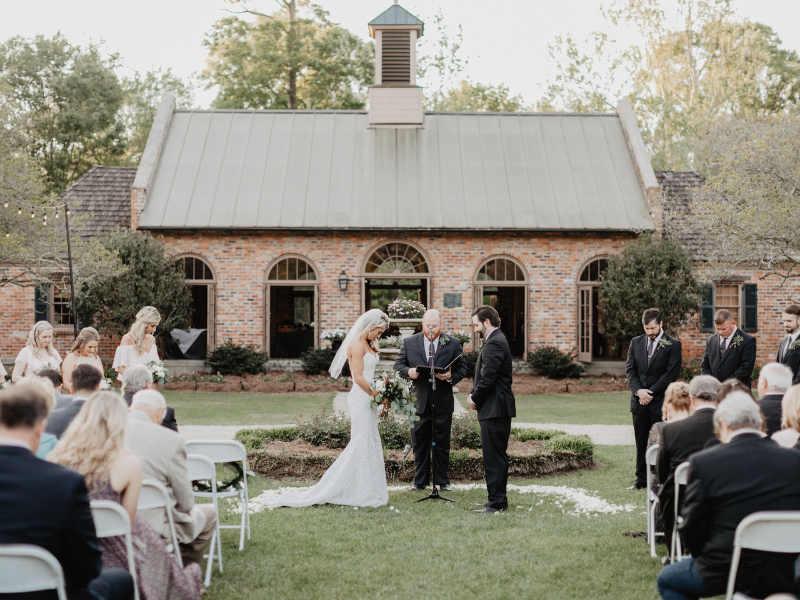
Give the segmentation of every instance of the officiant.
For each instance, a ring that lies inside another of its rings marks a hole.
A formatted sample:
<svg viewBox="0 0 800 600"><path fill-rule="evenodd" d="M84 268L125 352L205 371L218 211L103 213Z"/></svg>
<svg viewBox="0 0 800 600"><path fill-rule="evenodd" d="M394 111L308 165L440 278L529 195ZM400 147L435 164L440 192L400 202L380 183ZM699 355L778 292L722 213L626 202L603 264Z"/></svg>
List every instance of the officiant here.
<svg viewBox="0 0 800 600"><path fill-rule="evenodd" d="M466 376L466 365L463 359L457 361L446 371L435 375L437 381L435 393L435 424L433 417L433 392L430 379L417 371L418 366L431 366L431 358L434 367L447 367L463 352L462 345L457 338L443 334L441 314L436 310L429 310L423 315L422 332L404 339L394 367L401 375L413 381L413 393L417 399L417 415L421 418L415 424L411 434L415 464L415 476L413 489L424 490L430 482L431 460L431 445L435 435L436 465L435 484L443 490L449 490L449 467L450 437L454 404L453 387Z"/></svg>

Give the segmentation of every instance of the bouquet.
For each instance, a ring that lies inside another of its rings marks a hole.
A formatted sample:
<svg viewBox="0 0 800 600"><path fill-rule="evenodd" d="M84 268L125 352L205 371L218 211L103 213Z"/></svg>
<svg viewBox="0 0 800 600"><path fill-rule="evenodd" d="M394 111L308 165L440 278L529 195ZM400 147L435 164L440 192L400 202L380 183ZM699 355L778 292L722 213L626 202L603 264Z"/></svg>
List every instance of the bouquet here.
<svg viewBox="0 0 800 600"><path fill-rule="evenodd" d="M402 378L398 372L393 371L377 378L371 388L378 391L379 395L371 399L372 407L383 406L385 411L391 409L394 413L403 417L411 427L419 418L416 414L416 397L410 394L411 382Z"/></svg>
<svg viewBox="0 0 800 600"><path fill-rule="evenodd" d="M149 362L145 365L150 371L153 377L154 383L163 384L167 383L171 377L170 371L165 367L163 361L159 360L160 361L153 361Z"/></svg>
<svg viewBox="0 0 800 600"><path fill-rule="evenodd" d="M105 377L100 381L99 388L99 390L104 391L109 390L113 390L113 381L111 378Z"/></svg>
<svg viewBox="0 0 800 600"><path fill-rule="evenodd" d="M417 319L422 318L426 310L425 306L421 303L417 301L402 298L398 298L389 305L387 310L388 316L392 319Z"/></svg>

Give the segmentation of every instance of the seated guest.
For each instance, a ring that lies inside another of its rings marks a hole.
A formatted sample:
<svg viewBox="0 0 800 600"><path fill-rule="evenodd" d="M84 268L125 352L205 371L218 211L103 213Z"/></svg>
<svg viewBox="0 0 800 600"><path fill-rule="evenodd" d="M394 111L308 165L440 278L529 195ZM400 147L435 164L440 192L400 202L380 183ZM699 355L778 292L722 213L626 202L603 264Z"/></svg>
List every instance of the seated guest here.
<svg viewBox="0 0 800 600"><path fill-rule="evenodd" d="M656 472L660 482L659 495L660 513L667 544L671 548L672 531L674 523L674 474L677 467L691 456L703 449L707 442L714 437L713 417L716 406L716 395L721 383L714 377L709 375L701 375L692 379L688 387L691 404L694 414L683 420L665 425L661 433L661 441L657 455Z"/></svg>
<svg viewBox="0 0 800 600"><path fill-rule="evenodd" d="M144 390L136 393L133 399L128 420L127 444L130 449L141 461L145 479L153 479L163 484L169 492L173 520L185 565L191 562L201 563L203 555L214 533L216 522L216 512L211 504L195 505L193 493L186 466L186 449L184 440L176 433L161 426L167 405L162 394L154 390ZM169 527L163 509L142 515L165 540L170 540ZM133 367L125 372L126 376L138 367Z"/></svg>
<svg viewBox="0 0 800 600"><path fill-rule="evenodd" d="M800 445L796 446L800 440L800 385L794 385L787 391L782 400L782 418L781 422L783 429L773 434L771 439L780 445L787 448L796 447L800 448Z"/></svg>
<svg viewBox="0 0 800 600"><path fill-rule="evenodd" d="M72 600L107 599L120 600L133 598L133 580L126 569L102 569L102 553L96 534L84 478L73 470L36 459L33 453L37 450L52 397L38 385L20 383L0 392L0 516L0 544L31 544L39 546L53 554L63 568L68 598ZM54 592L3 595L4 598L40 600L56 598Z"/></svg>
<svg viewBox="0 0 800 600"><path fill-rule="evenodd" d="M28 377L20 380L20 383L24 383L36 386L49 397L48 408L48 415L54 410L55 404L55 397L53 387L49 378L45 377ZM40 459L44 460L57 444L58 438L50 433L43 432L40 438L38 449L35 452L35 456Z"/></svg>
<svg viewBox="0 0 800 600"><path fill-rule="evenodd" d="M54 410L64 408L72 402L72 396L62 393L63 380L60 372L54 369L43 369L37 372L36 376L39 377L48 379L53 385L54 390L55 406Z"/></svg>
<svg viewBox="0 0 800 600"><path fill-rule="evenodd" d="M135 514L142 482L142 469L140 461L126 448L127 408L120 396L112 392L99 392L92 395L64 433L49 460L73 469L85 477L90 500L109 500L120 504L130 515L139 594L142 600L196 600L200 594L200 566L194 563L183 570L168 552L159 534L143 519ZM123 537L110 537L100 539L104 567L116 567L128 565L126 548ZM93 366L81 365L76 370L86 368L96 371Z"/></svg>
<svg viewBox="0 0 800 600"><path fill-rule="evenodd" d="M764 366L759 374L758 387L759 398L757 402L765 418L766 432L769 437L781 429L782 403L783 396L791 386L793 375L791 369L779 363L771 363Z"/></svg>
<svg viewBox="0 0 800 600"><path fill-rule="evenodd" d="M716 398L716 404L717 406L730 394L736 391L743 392L755 401L751 388L742 383L741 381L733 379L725 380L720 386Z"/></svg>
<svg viewBox="0 0 800 600"><path fill-rule="evenodd" d="M145 365L138 365L126 369L122 376L122 388L123 398L129 407L131 406L134 395L140 391L148 389L152 389L153 381L152 373ZM173 407L166 407L166 411L161 425L178 433L178 428Z"/></svg>
<svg viewBox="0 0 800 600"><path fill-rule="evenodd" d="M72 402L65 407L54 411L49 415L46 431L60 439L64 432L79 412L86 401L92 394L98 391L103 376L96 368L90 365L80 365L72 372L73 396Z"/></svg>
<svg viewBox="0 0 800 600"><path fill-rule="evenodd" d="M689 385L684 382L673 382L666 388L664 402L662 409L662 421L654 424L651 430L647 446L648 450L651 446L661 443L661 431L664 425L668 422L674 422L682 420L691 415L691 400L689 392ZM654 471L651 477L651 489L657 493L659 486L659 481L657 476Z"/></svg>
<svg viewBox="0 0 800 600"><path fill-rule="evenodd" d="M693 557L666 566L659 575L657 585L661 598L674 600L715 596L725 593L731 563L735 530L746 516L759 511L800 511L800 452L780 447L762 433L762 418L758 406L746 394L733 392L719 405L714 415L714 427L722 444L696 454L691 458L686 496L678 529L683 543ZM735 589L755 598L763 598L772 593L793 591L794 585L794 564L797 554L776 554L745 550L742 554Z"/></svg>

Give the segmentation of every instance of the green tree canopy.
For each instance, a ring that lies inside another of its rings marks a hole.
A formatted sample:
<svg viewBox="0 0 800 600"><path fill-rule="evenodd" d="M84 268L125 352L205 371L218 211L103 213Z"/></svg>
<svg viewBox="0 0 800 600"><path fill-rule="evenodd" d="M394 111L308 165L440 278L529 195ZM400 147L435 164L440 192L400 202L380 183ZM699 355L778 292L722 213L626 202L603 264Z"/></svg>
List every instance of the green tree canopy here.
<svg viewBox="0 0 800 600"><path fill-rule="evenodd" d="M432 105L432 110L445 111L509 112L515 112L524 110L522 96L511 96L508 87L502 85L496 86L480 84L473 84L463 79L457 87L445 91L440 100Z"/></svg>
<svg viewBox="0 0 800 600"><path fill-rule="evenodd" d="M663 316L665 330L675 335L694 313L700 311L703 287L696 276L691 254L675 240L645 234L627 245L619 256L610 257L608 267L602 274L599 292L603 331L617 348L625 348L632 338L643 333L641 318L644 311L649 308L658 308Z"/></svg>

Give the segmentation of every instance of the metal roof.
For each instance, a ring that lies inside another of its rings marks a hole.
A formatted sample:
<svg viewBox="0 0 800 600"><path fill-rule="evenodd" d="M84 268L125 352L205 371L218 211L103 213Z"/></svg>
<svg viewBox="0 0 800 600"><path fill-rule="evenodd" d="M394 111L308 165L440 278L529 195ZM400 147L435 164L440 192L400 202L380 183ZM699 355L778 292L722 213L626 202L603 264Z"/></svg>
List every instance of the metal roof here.
<svg viewBox="0 0 800 600"><path fill-rule="evenodd" d="M167 128L138 226L143 229L206 229L553 230L634 231L652 229L654 224L618 114L500 113L426 113L424 128L369 128L366 111L174 110Z"/></svg>
<svg viewBox="0 0 800 600"><path fill-rule="evenodd" d="M423 22L419 19L400 6L396 4L391 6L377 17L368 23L369 26L384 25L399 25L422 26Z"/></svg>

